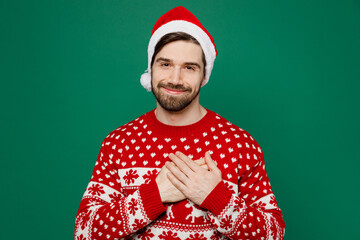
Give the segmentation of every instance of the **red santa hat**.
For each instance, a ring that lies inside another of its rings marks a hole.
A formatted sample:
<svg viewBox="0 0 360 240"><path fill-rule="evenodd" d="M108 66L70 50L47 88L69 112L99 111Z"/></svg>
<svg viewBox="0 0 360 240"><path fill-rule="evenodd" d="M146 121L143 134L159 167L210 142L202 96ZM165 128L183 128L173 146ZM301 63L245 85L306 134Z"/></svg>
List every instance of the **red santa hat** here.
<svg viewBox="0 0 360 240"><path fill-rule="evenodd" d="M151 60L154 53L154 49L159 40L165 35L169 33L176 32L184 32L190 35L196 39L200 44L204 53L206 61L205 76L205 80L204 85L207 83L210 77L211 73L217 53L216 47L213 38L196 17L190 11L183 7L179 6L169 11L160 17L154 26L152 32L148 47L148 67L144 74L142 74L140 81L143 87L149 91L151 91Z"/></svg>

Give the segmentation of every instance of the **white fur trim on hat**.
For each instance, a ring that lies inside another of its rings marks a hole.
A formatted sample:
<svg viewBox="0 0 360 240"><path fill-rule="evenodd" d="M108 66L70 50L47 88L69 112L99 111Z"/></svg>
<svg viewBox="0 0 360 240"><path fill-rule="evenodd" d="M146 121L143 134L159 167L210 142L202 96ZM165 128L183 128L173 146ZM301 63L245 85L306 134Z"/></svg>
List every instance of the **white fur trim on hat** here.
<svg viewBox="0 0 360 240"><path fill-rule="evenodd" d="M146 69L145 73L142 74L140 80L140 81L142 85L147 91L151 91L151 73L149 73Z"/></svg>

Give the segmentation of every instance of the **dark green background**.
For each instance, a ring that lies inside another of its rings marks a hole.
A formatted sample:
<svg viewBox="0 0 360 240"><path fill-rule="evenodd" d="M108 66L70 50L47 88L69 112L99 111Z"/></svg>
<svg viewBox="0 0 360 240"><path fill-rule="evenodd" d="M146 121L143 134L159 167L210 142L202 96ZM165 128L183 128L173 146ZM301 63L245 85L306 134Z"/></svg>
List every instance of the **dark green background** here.
<svg viewBox="0 0 360 240"><path fill-rule="evenodd" d="M183 5L195 14L214 37L219 52L209 84L201 90L201 103L251 133L263 148L268 173L286 224L286 239L360 239L359 182L359 159L360 21L360 1L317 0L307 1L271 0L211 1L122 1L118 0L20 1L0 0L0 21L1 135L1 234L1 239L72 239L75 217L81 199L90 177L103 138L111 131L155 107L154 97L140 86L139 79L147 65L147 46L152 27L158 17L175 6Z"/></svg>

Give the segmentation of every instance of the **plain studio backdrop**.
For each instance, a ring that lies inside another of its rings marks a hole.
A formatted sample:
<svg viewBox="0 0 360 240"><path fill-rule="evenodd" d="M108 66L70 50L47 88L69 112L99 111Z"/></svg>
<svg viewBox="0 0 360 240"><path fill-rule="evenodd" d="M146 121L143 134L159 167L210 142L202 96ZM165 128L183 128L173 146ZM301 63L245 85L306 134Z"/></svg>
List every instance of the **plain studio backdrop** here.
<svg viewBox="0 0 360 240"><path fill-rule="evenodd" d="M280 207L283 211L286 228L285 238L290 240L317 239L360 239L359 182L360 62L360 2L356 0L295 0L177 1L66 0L22 1L0 0L1 156L1 239L72 239L76 213L93 169L102 141L110 131L155 108L154 96L141 87L139 80L147 65L147 46L153 25L163 13L181 4L196 15L213 36L219 53L209 83L201 89L200 100L202 105L216 112L252 134L262 147L268 174Z"/></svg>

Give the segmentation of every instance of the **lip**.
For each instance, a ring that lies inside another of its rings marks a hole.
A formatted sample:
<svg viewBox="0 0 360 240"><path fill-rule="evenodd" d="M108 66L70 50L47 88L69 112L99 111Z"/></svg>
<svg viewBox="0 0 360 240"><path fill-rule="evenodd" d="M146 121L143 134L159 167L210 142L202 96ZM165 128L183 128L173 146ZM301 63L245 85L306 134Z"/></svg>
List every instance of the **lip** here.
<svg viewBox="0 0 360 240"><path fill-rule="evenodd" d="M182 95L180 94L184 93L184 91L178 90L170 89L163 87L165 91L169 94L174 95Z"/></svg>

